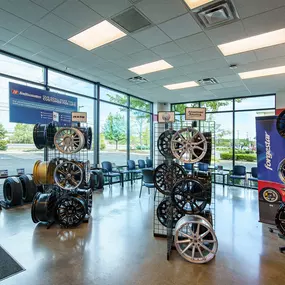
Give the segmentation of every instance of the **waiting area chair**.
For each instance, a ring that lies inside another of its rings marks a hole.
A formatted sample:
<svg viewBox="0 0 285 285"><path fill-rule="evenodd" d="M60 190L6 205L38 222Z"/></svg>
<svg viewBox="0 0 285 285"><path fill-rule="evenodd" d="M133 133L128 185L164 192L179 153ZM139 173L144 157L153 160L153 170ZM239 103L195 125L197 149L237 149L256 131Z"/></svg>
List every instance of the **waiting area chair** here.
<svg viewBox="0 0 285 285"><path fill-rule="evenodd" d="M102 165L102 169L104 176L108 178L109 186L109 188L112 183L113 176L114 177L119 177L121 183L122 183L121 179L122 175L119 171L113 169L112 163L108 161L105 161L101 163Z"/></svg>
<svg viewBox="0 0 285 285"><path fill-rule="evenodd" d="M251 170L251 175L248 179L250 188L252 186L252 182L258 182L258 168L256 167L252 167Z"/></svg>
<svg viewBox="0 0 285 285"><path fill-rule="evenodd" d="M198 163L198 173L208 173L209 171L209 164L205 163Z"/></svg>
<svg viewBox="0 0 285 285"><path fill-rule="evenodd" d="M127 170L124 171L124 174L131 174L131 184L133 184L133 181L134 175L136 179L136 175L141 173L141 169L137 169L135 163L135 161L133 160L128 160L127 163Z"/></svg>
<svg viewBox="0 0 285 285"><path fill-rule="evenodd" d="M146 159L146 167L149 168L153 168L153 160L151 159Z"/></svg>
<svg viewBox="0 0 285 285"><path fill-rule="evenodd" d="M138 166L140 170L141 168L141 170L146 168L146 164L144 160L140 159L138 161Z"/></svg>
<svg viewBox="0 0 285 285"><path fill-rule="evenodd" d="M188 174L192 174L193 173L194 165L191 163L184 163L184 168Z"/></svg>
<svg viewBox="0 0 285 285"><path fill-rule="evenodd" d="M246 186L246 167L241 165L235 165L229 177L231 180L232 178L232 185L236 184L235 183L235 180L243 180L244 182L244 186Z"/></svg>
<svg viewBox="0 0 285 285"><path fill-rule="evenodd" d="M144 186L148 188L148 192L150 195L150 189L153 188L155 189L154 198L155 200L156 193L156 189L154 183L154 170L152 169L143 169L142 172L142 178L141 187L140 191L139 198L141 197L142 190Z"/></svg>

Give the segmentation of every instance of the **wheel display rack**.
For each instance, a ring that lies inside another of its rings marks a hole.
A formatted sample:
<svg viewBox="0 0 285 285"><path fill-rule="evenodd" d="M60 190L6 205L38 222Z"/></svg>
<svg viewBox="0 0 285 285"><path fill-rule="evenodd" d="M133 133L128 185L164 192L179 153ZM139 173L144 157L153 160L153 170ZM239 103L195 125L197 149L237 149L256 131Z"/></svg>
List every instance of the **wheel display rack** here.
<svg viewBox="0 0 285 285"><path fill-rule="evenodd" d="M174 248L175 223L186 214L177 214L177 210L174 206L171 197L170 192L157 191L154 201L153 228L153 233L154 237L161 237L167 239L167 260L170 260L171 253ZM154 140L156 143L162 134L168 130L170 134L174 134L173 130L176 131L187 128L192 128L194 122L188 121L189 122L161 123L154 123ZM179 164L183 167L178 160L173 161L174 157L169 153L167 153L167 149L163 144L155 143L154 152L154 167L156 168L164 164L168 165ZM211 195L210 199L211 201L199 215L211 221L213 228L215 227L215 184L211 184L211 177L206 177L205 181L207 181L211 188ZM211 147L211 155L215 158L215 123L205 121L199 122L195 129L202 133L211 133L211 138L207 138L208 146ZM180 173L175 170L172 176L170 171L169 177L163 180L167 185L167 189L172 189L175 183L176 183L175 174ZM198 177L199 173L193 169L194 173L191 177ZM207 162L212 159L206 155L205 158ZM211 166L215 166L215 162L212 161ZM165 202L161 204L162 200ZM203 158L202 160L199 162L203 162Z"/></svg>
<svg viewBox="0 0 285 285"><path fill-rule="evenodd" d="M88 159L88 154L91 147L92 139L92 130L85 124L74 123L70 128L65 128L56 127L43 129L43 127L37 128L40 132L39 139L35 139L38 133L34 130L34 140L37 141L36 146L45 149L45 156L44 161L36 161L34 168L34 180L37 185L42 185L42 193L38 192L33 201L31 212L34 223L43 222L47 223L47 229L53 224L57 223L66 228L78 226L82 222L88 222L92 208L92 191L90 185L90 163Z"/></svg>

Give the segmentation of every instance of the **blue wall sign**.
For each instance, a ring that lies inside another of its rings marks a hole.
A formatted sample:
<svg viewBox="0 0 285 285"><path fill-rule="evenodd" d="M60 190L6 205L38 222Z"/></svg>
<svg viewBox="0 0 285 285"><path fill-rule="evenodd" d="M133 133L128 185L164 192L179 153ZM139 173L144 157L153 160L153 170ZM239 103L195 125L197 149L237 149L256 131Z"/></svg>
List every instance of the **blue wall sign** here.
<svg viewBox="0 0 285 285"><path fill-rule="evenodd" d="M53 121L58 123L59 126L70 126L72 121L72 112L76 112L78 104L77 102L77 98L43 90L10 82L9 85L10 102L9 100L10 114L10 122L32 124L40 123L44 125Z"/></svg>

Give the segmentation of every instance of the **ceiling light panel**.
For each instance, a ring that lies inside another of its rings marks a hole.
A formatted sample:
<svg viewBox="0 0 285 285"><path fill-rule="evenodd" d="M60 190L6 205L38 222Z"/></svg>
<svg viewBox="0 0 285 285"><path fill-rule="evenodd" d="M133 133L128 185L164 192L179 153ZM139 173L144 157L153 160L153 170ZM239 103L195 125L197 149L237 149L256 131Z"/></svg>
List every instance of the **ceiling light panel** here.
<svg viewBox="0 0 285 285"><path fill-rule="evenodd" d="M129 68L129 70L139 75L141 75L155 72L168 69L171 68L173 68L173 66L163 60L161 60L153 62L138 66L137 67Z"/></svg>
<svg viewBox="0 0 285 285"><path fill-rule="evenodd" d="M186 4L187 4L190 9L194 9L204 5L208 3L215 1L213 0L184 0Z"/></svg>
<svg viewBox="0 0 285 285"><path fill-rule="evenodd" d="M102 46L106 44L114 41L127 35L119 29L107 21L105 20L100 23L90 28L89 28L82 32L68 39L70 41L88 50L92 50L98 47Z"/></svg>
<svg viewBox="0 0 285 285"><path fill-rule="evenodd" d="M200 85L198 84L194 81L187 81L189 82L184 82L175 84L165 85L164 87L170 90L185 89L185 88L196 87Z"/></svg>
<svg viewBox="0 0 285 285"><path fill-rule="evenodd" d="M285 43L285 29L281 29L279 30L278 30L262 34L231 42L219 45L218 46L221 51L225 56L237 54L245 52L259 49L263 48L277 45Z"/></svg>
<svg viewBox="0 0 285 285"><path fill-rule="evenodd" d="M270 68L258 70L247 72L239 73L239 75L241 78L242 79L248 79L260 77L270 76L274 75L285 74L285 66L282 66L278 67Z"/></svg>

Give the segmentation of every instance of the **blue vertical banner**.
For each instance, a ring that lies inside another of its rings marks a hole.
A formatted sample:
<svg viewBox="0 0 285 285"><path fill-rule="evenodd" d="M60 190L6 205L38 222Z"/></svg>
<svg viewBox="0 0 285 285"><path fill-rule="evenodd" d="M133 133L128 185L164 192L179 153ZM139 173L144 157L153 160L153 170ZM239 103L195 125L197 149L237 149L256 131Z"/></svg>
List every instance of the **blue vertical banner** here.
<svg viewBox="0 0 285 285"><path fill-rule="evenodd" d="M44 90L9 82L9 96L10 122L19 123L34 124L39 123L43 124L53 122L51 121L57 122L59 126L70 126L72 122L72 112L76 112L78 107L77 98Z"/></svg>

